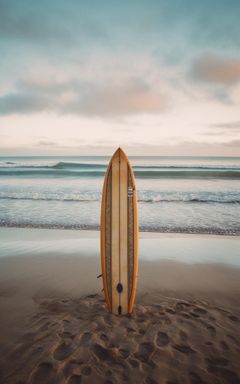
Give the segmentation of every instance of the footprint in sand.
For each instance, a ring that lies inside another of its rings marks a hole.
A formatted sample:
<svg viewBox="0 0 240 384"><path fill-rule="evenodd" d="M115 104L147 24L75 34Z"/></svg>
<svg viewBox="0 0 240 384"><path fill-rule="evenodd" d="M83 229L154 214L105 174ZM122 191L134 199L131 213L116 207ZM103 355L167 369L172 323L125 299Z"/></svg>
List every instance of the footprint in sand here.
<svg viewBox="0 0 240 384"><path fill-rule="evenodd" d="M53 354L54 359L60 361L65 359L69 356L71 355L72 351L72 346L71 342L70 342L66 340L67 341L65 341L59 345L57 347L54 351Z"/></svg>
<svg viewBox="0 0 240 384"><path fill-rule="evenodd" d="M87 299L93 299L97 297L99 295L97 294L91 294L85 297Z"/></svg>
<svg viewBox="0 0 240 384"><path fill-rule="evenodd" d="M180 330L179 334L182 341L186 342L188 338L188 335L185 333L187 332L185 332L181 330Z"/></svg>
<svg viewBox="0 0 240 384"><path fill-rule="evenodd" d="M87 332L83 333L83 334L81 338L81 344L84 346L88 346L90 345L92 336L90 332Z"/></svg>
<svg viewBox="0 0 240 384"><path fill-rule="evenodd" d="M139 361L134 359L130 359L129 362L133 368L139 368Z"/></svg>
<svg viewBox="0 0 240 384"><path fill-rule="evenodd" d="M110 314L106 314L108 315L104 316L104 323L105 321L106 325L110 325L110 326L114 324L114 319L112 315Z"/></svg>
<svg viewBox="0 0 240 384"><path fill-rule="evenodd" d="M238 346L239 344L238 340L233 336L229 334L227 334L227 337L231 340Z"/></svg>
<svg viewBox="0 0 240 384"><path fill-rule="evenodd" d="M187 319L191 319L191 316L185 312L182 312L180 315L185 318Z"/></svg>
<svg viewBox="0 0 240 384"><path fill-rule="evenodd" d="M37 330L40 332L47 330L48 330L49 326L49 322L48 322L44 324Z"/></svg>
<svg viewBox="0 0 240 384"><path fill-rule="evenodd" d="M129 356L130 352L126 349L122 349L124 348L120 349L119 348L119 353L122 358L125 359Z"/></svg>
<svg viewBox="0 0 240 384"><path fill-rule="evenodd" d="M164 347L169 344L170 340L168 335L166 333L162 332L158 332L157 341L156 341L158 346L160 347Z"/></svg>
<svg viewBox="0 0 240 384"><path fill-rule="evenodd" d="M58 332L57 335L60 339L67 338L68 338L73 340L75 336L75 334L70 333L72 332L66 331L60 331L62 332Z"/></svg>
<svg viewBox="0 0 240 384"><path fill-rule="evenodd" d="M168 325L172 323L172 322L168 316L165 316L163 319L166 324L168 324Z"/></svg>
<svg viewBox="0 0 240 384"><path fill-rule="evenodd" d="M214 344L212 342L208 341L204 343L207 345L212 346Z"/></svg>
<svg viewBox="0 0 240 384"><path fill-rule="evenodd" d="M140 344L139 349L137 353L135 353L135 357L144 362L148 361L152 355L155 349L154 344L149 342L144 342Z"/></svg>
<svg viewBox="0 0 240 384"><path fill-rule="evenodd" d="M240 384L240 380L239 377L236 372L232 371L231 370L221 366L213 365L208 365L207 367L207 371L215 375L225 382L233 384Z"/></svg>
<svg viewBox="0 0 240 384"><path fill-rule="evenodd" d="M41 383L48 384L57 384L58 382L58 380L55 374L53 366L50 362L42 362L42 363L38 365L38 366L34 371L31 376L30 380L30 384L43 384Z"/></svg>
<svg viewBox="0 0 240 384"><path fill-rule="evenodd" d="M170 308L166 308L166 312L172 314L176 314L176 310L175 312L174 310Z"/></svg>
<svg viewBox="0 0 240 384"><path fill-rule="evenodd" d="M195 318L199 318L201 316L197 313L192 311L191 313L190 311L190 315Z"/></svg>
<svg viewBox="0 0 240 384"><path fill-rule="evenodd" d="M229 348L228 344L224 341L222 341L224 340L220 341L220 344L223 350L225 351L229 350Z"/></svg>
<svg viewBox="0 0 240 384"><path fill-rule="evenodd" d="M216 331L215 327L214 327L211 325L207 325L206 327L214 337L215 333L216 335Z"/></svg>
<svg viewBox="0 0 240 384"><path fill-rule="evenodd" d="M159 384L153 379L154 378L148 377L146 378L144 383L147 384Z"/></svg>
<svg viewBox="0 0 240 384"><path fill-rule="evenodd" d="M219 357L220 358L214 357L209 357L211 358L206 358L206 362L210 365L224 366L228 365L229 361L225 358Z"/></svg>
<svg viewBox="0 0 240 384"><path fill-rule="evenodd" d="M180 302L175 305L175 309L178 313L179 312L186 309L186 308L192 306L188 303Z"/></svg>
<svg viewBox="0 0 240 384"><path fill-rule="evenodd" d="M136 330L135 329L131 327L127 327L126 329L128 334L131 333L136 332Z"/></svg>
<svg viewBox="0 0 240 384"><path fill-rule="evenodd" d="M139 323L145 323L146 321L146 317L145 316L143 317L144 316L140 316L135 320Z"/></svg>
<svg viewBox="0 0 240 384"><path fill-rule="evenodd" d="M28 341L24 342L26 343L22 343L18 345L10 352L9 357L11 359L16 359L16 360L20 358L32 344L32 342Z"/></svg>
<svg viewBox="0 0 240 384"><path fill-rule="evenodd" d="M193 312L196 314L202 315L207 314L207 312L204 308L198 307L197 307L193 309Z"/></svg>
<svg viewBox="0 0 240 384"><path fill-rule="evenodd" d="M100 335L100 339L105 342L109 341L108 340L108 339L107 335L103 333L103 334Z"/></svg>
<svg viewBox="0 0 240 384"><path fill-rule="evenodd" d="M64 366L63 365L63 370L62 370L65 377L71 376L70 375L77 367L77 370L82 363L81 362L74 359L71 360L66 362Z"/></svg>
<svg viewBox="0 0 240 384"><path fill-rule="evenodd" d="M92 372L92 370L90 366L84 366L81 371L82 374L86 376L90 376Z"/></svg>
<svg viewBox="0 0 240 384"><path fill-rule="evenodd" d="M98 359L102 361L106 361L111 360L112 357L110 351L107 349L103 347L99 344L95 344L93 347L93 352Z"/></svg>
<svg viewBox="0 0 240 384"><path fill-rule="evenodd" d="M195 352L190 346L181 344L176 344L172 346L174 347L174 348L180 352L185 353L183 354L188 354L195 353Z"/></svg>
<svg viewBox="0 0 240 384"><path fill-rule="evenodd" d="M82 377L79 375L73 374L75 375L73 375L68 379L67 384L81 384L82 382Z"/></svg>
<svg viewBox="0 0 240 384"><path fill-rule="evenodd" d="M191 384L207 384L206 382L201 379L201 377L196 373L191 371L190 370L189 375L191 379Z"/></svg>
<svg viewBox="0 0 240 384"><path fill-rule="evenodd" d="M118 348L119 346L116 342L115 343L111 343L107 346L110 348Z"/></svg>

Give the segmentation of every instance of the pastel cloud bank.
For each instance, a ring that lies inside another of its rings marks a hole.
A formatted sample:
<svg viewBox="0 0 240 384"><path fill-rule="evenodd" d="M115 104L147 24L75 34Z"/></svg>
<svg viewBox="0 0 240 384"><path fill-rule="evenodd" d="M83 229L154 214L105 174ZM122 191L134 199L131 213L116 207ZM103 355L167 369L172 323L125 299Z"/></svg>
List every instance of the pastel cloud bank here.
<svg viewBox="0 0 240 384"><path fill-rule="evenodd" d="M193 64L192 72L195 78L202 81L216 83L234 85L240 81L240 58L233 58L219 57L215 55L204 55L196 60Z"/></svg>
<svg viewBox="0 0 240 384"><path fill-rule="evenodd" d="M65 114L86 115L90 117L97 116L117 116L148 113L160 113L165 107L165 97L156 90L152 89L150 85L139 79L135 78L130 78L119 81L113 79L109 82L100 85L82 80L76 79L66 82L60 82L52 81L41 83L37 82L21 82L15 90L0 97L0 114L4 115L33 113L45 111L55 112L61 114Z"/></svg>
<svg viewBox="0 0 240 384"><path fill-rule="evenodd" d="M169 2L158 0L124 2L94 1L89 4L85 1L59 0L35 2L28 0L1 0L0 5L0 53L2 59L0 65L0 154L6 155L23 154L52 154L111 153L115 146L122 145L133 154L240 155L240 55L240 25L239 21L240 3L236 0L218 0L197 2L188 0Z"/></svg>

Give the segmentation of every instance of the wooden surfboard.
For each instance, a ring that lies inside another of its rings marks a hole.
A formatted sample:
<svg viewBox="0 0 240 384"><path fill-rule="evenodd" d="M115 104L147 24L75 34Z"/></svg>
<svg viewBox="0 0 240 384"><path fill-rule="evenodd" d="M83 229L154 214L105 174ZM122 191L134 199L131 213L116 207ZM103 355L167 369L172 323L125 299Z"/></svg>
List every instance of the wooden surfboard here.
<svg viewBox="0 0 240 384"><path fill-rule="evenodd" d="M109 311L115 314L127 314L132 312L133 305L136 291L138 264L138 228L137 205L137 197L134 174L128 158L120 147L112 157L105 175L102 197L101 222L101 258L103 285L106 303Z"/></svg>

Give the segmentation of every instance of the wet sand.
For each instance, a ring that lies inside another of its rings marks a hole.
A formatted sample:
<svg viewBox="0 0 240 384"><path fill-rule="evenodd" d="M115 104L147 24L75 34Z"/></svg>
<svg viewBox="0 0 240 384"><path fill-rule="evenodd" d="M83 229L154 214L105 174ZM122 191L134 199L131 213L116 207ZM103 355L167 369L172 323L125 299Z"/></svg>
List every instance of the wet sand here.
<svg viewBox="0 0 240 384"><path fill-rule="evenodd" d="M0 257L0 383L15 383L70 383L143 383L147 384L162 383L170 384L199 383L240 383L240 270L237 266L212 263L187 263L164 259L148 261L144 256L140 261L139 278L136 304L132 315L119 317L107 313L103 299L101 279L95 278L100 272L100 259L93 254L84 257L83 253L55 254L53 249L47 253L44 245L44 235L35 255L30 255L26 250L16 256ZM173 242L175 238L172 234L169 241ZM18 233L12 239L17 242Z"/></svg>

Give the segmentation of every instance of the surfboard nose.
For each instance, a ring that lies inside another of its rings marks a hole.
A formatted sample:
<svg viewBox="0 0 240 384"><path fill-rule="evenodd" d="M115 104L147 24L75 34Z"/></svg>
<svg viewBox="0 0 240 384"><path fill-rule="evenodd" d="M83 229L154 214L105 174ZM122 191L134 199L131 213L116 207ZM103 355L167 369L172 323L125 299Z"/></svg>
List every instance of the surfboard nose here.
<svg viewBox="0 0 240 384"><path fill-rule="evenodd" d="M118 154L119 154L121 148L119 146L115 152L114 152L112 157L113 157Z"/></svg>
<svg viewBox="0 0 240 384"><path fill-rule="evenodd" d="M113 158L115 158L116 156L120 157L118 156L122 155L127 158L127 156L124 151L121 147L118 147L116 151L114 153L112 157Z"/></svg>
<svg viewBox="0 0 240 384"><path fill-rule="evenodd" d="M112 157L112 159L116 158L116 157L120 158L121 153L123 152L121 148L119 146L116 151L114 153Z"/></svg>

